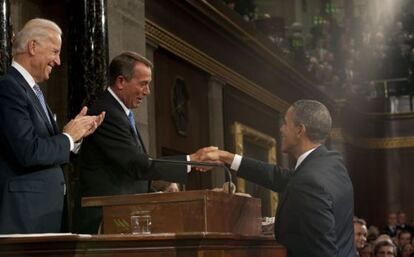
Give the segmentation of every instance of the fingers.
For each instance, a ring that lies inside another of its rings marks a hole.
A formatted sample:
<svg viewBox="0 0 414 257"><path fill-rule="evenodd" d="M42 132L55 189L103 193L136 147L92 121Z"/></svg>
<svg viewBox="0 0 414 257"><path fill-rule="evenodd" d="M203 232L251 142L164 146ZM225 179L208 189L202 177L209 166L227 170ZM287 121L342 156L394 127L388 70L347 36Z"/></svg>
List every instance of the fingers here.
<svg viewBox="0 0 414 257"><path fill-rule="evenodd" d="M105 116L105 111L100 114L96 116L92 116L84 115L87 113L87 109L88 108L84 107L79 114L64 127L63 132L68 133L73 139L76 142L85 137L91 134L101 125L103 121Z"/></svg>
<svg viewBox="0 0 414 257"><path fill-rule="evenodd" d="M101 112L97 117L96 124L97 122L97 126L100 126L102 123L105 117L106 113L107 112Z"/></svg>
<svg viewBox="0 0 414 257"><path fill-rule="evenodd" d="M89 109L85 106L84 106L79 113L75 118L76 119L86 115L88 110Z"/></svg>

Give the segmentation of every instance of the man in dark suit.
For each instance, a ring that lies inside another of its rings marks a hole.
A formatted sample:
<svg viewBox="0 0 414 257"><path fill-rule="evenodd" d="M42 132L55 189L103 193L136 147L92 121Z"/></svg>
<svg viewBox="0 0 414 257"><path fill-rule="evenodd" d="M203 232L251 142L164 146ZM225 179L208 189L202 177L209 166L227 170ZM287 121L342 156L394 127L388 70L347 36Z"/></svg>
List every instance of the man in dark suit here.
<svg viewBox="0 0 414 257"><path fill-rule="evenodd" d="M64 177L61 165L69 161L70 152L75 149L77 142L94 131L101 122L104 115L92 116L86 116L87 108L83 108L76 118L70 121L63 129L63 133L60 133L51 111L45 101L44 97L38 84L48 79L53 67L60 65L61 31L57 25L49 20L39 19L34 19L26 23L22 30L16 34L13 44L13 63L7 74L0 79L0 215L0 234L11 233L26 233L61 232L64 205L65 185Z"/></svg>
<svg viewBox="0 0 414 257"><path fill-rule="evenodd" d="M80 193L77 199L75 215L75 231L82 233L97 233L102 219L102 212L100 208L80 208L81 197L94 196L104 196L126 194L146 193L150 191L150 179L161 179L176 182L185 183L190 167L173 165L156 165L149 167L145 161L147 157L146 150L139 132L136 128L134 114L131 109L137 108L142 102L146 96L150 94L150 83L152 79L152 65L150 61L134 52L124 52L111 61L109 69L109 87L93 104L90 109L90 114L106 112L105 120L95 133L84 141L81 149L79 165L80 171ZM176 159L197 161L200 154L212 148L207 147L187 156L181 156L169 157Z"/></svg>
<svg viewBox="0 0 414 257"><path fill-rule="evenodd" d="M201 158L206 161L221 161L230 165L232 169L237 171L237 175L277 192L281 193L276 216L275 229L276 239L286 247L288 252L288 257L348 257L355 256L353 221L353 189L352 184L342 159L338 153L329 151L322 144L331 131L331 117L326 107L317 101L307 100L301 100L294 103L287 111L281 131L282 135L282 150L292 155L297 161L294 170L289 170L273 165L219 150L209 152Z"/></svg>
<svg viewBox="0 0 414 257"><path fill-rule="evenodd" d="M394 212L392 212L388 214L387 225L384 227L383 228L381 232L382 234L386 234L390 236L391 237L395 237L397 233L397 214Z"/></svg>

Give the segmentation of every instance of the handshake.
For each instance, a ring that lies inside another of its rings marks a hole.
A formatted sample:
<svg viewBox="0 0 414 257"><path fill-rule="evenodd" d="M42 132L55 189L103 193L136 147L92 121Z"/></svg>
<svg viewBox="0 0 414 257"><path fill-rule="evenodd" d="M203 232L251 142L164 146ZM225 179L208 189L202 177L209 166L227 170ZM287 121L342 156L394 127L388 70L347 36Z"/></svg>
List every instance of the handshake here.
<svg viewBox="0 0 414 257"><path fill-rule="evenodd" d="M218 147L212 146L208 146L210 147L205 147L198 150L194 153L189 155L190 157L190 161L201 162L207 162L215 164L225 164L230 165L233 161L235 154L222 150L218 149ZM201 171L203 172L209 170L209 168L203 167L195 167L196 172L197 171Z"/></svg>

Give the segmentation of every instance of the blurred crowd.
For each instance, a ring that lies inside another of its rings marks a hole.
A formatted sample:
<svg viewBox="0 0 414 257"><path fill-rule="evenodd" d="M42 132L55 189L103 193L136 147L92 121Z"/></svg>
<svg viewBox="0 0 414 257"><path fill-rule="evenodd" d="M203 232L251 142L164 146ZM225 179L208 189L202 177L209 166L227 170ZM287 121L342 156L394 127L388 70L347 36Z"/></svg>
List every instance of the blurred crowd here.
<svg viewBox="0 0 414 257"><path fill-rule="evenodd" d="M401 212L389 214L387 224L380 228L372 225L368 227L365 220L355 217L354 220L355 244L358 256L363 257L377 257L381 256L398 257L414 257L414 247L413 243L414 225L414 216L411 220L411 223L408 223L406 213L401 211Z"/></svg>
<svg viewBox="0 0 414 257"><path fill-rule="evenodd" d="M409 82L414 82L411 77L414 69L414 1L400 0L406 3L400 5L394 16L384 13L375 19L369 18L369 14L356 17L344 15L339 21L335 13L324 13L314 18L313 24L301 24L296 22L286 28L284 32L266 29L264 33L280 52L293 59L297 66L308 71L316 80L320 89L331 94L334 98L343 98L349 95L358 95L371 96L373 90L375 90L373 81L400 78L408 78ZM229 7L237 12L248 21L255 21L257 17L257 9L254 0L223 0ZM271 23L273 18L268 17Z"/></svg>

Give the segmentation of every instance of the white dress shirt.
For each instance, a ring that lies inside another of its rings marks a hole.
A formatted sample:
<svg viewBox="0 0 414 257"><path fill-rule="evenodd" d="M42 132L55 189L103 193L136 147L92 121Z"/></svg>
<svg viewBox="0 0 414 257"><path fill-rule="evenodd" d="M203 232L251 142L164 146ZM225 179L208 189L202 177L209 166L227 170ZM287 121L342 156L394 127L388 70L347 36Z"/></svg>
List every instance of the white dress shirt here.
<svg viewBox="0 0 414 257"><path fill-rule="evenodd" d="M237 171L238 171L239 168L241 163L242 157L241 155L235 154L235 156L231 164L230 169ZM318 147L320 146L315 147L307 151L298 157L295 167L295 170L306 158L306 157Z"/></svg>

